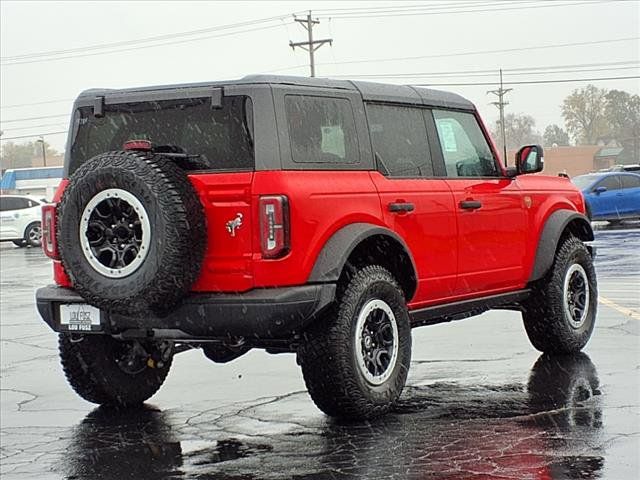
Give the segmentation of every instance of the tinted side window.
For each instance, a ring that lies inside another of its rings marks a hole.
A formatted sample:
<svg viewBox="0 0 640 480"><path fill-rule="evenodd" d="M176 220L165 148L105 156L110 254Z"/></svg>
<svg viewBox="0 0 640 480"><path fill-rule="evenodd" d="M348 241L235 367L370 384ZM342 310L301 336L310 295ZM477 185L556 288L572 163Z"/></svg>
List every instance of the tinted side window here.
<svg viewBox="0 0 640 480"><path fill-rule="evenodd" d="M640 187L640 176L624 175L626 176L622 176L622 188L625 189L632 188L636 188Z"/></svg>
<svg viewBox="0 0 640 480"><path fill-rule="evenodd" d="M469 177L498 176L499 174L494 157L487 141L474 115L470 113L453 111L433 110L433 114L448 177Z"/></svg>
<svg viewBox="0 0 640 480"><path fill-rule="evenodd" d="M297 163L358 163L360 158L353 110L349 99L292 95L286 95L285 100L285 107L292 153L293 161Z"/></svg>
<svg viewBox="0 0 640 480"><path fill-rule="evenodd" d="M612 176L609 176L600 181L594 188L602 187L606 187L608 191L609 190L617 190L621 188L620 182L620 178L617 174Z"/></svg>
<svg viewBox="0 0 640 480"><path fill-rule="evenodd" d="M11 197L0 197L0 211L6 211L14 209L13 206L13 198Z"/></svg>
<svg viewBox="0 0 640 480"><path fill-rule="evenodd" d="M0 210L3 211L19 210L20 209L28 208L27 200L22 198L14 197L5 197L0 200Z"/></svg>
<svg viewBox="0 0 640 480"><path fill-rule="evenodd" d="M421 177L433 176L433 168L430 155L426 127L422 110L416 108L369 104L366 108L373 148L385 172L392 177Z"/></svg>

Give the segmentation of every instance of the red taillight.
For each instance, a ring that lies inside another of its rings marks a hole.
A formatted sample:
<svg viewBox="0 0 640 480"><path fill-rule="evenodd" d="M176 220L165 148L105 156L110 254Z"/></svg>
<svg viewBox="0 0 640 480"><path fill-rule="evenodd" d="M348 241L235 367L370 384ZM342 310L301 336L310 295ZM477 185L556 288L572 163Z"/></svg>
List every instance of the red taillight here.
<svg viewBox="0 0 640 480"><path fill-rule="evenodd" d="M148 140L137 140L133 139L135 140L130 140L126 141L123 145L123 149L127 151L135 150L142 151L148 151L152 150L152 143Z"/></svg>
<svg viewBox="0 0 640 480"><path fill-rule="evenodd" d="M42 245L44 253L49 257L55 260L59 260L59 255L56 237L56 209L57 203L44 205L42 208Z"/></svg>
<svg viewBox="0 0 640 480"><path fill-rule="evenodd" d="M261 235L261 249L263 258L278 258L284 256L289 250L289 209L287 197L282 195L260 197L259 204Z"/></svg>

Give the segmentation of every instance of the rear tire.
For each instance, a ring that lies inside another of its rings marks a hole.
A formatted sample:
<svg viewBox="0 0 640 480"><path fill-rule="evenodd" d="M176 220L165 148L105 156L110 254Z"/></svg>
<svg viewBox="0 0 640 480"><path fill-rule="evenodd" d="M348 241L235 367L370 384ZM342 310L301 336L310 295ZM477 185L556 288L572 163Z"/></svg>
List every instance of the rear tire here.
<svg viewBox="0 0 640 480"><path fill-rule="evenodd" d="M537 350L548 353L575 353L580 351L587 343L594 329L597 309L597 283L591 255L583 243L572 235L562 241L556 252L553 265L545 277L533 285L531 297L524 303L523 320L526 331L531 342Z"/></svg>
<svg viewBox="0 0 640 480"><path fill-rule="evenodd" d="M408 313L403 293L393 276L381 266L368 266L356 272L348 282L333 308L310 328L298 352L298 358L309 393L318 408L329 416L363 419L375 417L386 413L398 399L406 382L411 356L411 332Z"/></svg>
<svg viewBox="0 0 640 480"><path fill-rule="evenodd" d="M144 349L152 354L146 359L144 354L134 356L136 343L119 341L107 335L94 334L81 337L79 341L73 341L70 334L59 334L59 350L61 362L67 379L74 391L85 400L96 404L128 406L141 404L153 395L163 383L170 369L173 354L170 347L162 351L155 345L149 345Z"/></svg>

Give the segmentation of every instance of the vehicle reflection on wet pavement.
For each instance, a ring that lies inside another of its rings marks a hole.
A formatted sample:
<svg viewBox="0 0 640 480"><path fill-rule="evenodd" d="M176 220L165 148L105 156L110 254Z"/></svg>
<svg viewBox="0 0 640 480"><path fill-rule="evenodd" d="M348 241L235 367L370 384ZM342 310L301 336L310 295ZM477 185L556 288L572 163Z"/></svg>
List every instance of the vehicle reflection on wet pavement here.
<svg viewBox="0 0 640 480"><path fill-rule="evenodd" d="M490 475L494 478L598 478L605 461L598 449L589 450L590 443L598 441L602 424L597 372L588 355L564 357L541 356L532 369L527 387L519 384L468 387L440 382L429 387L409 388L394 413L376 421L358 424L328 422L322 427L301 425L302 429L257 440L220 439L206 446L191 445L184 451L179 440L185 433L164 413L150 406L132 410L120 410L101 407L94 410L75 428L66 451L67 462L63 470L68 478L127 478L150 479L190 476L201 469L229 461L229 467L218 468L216 478L287 478L286 472L295 471L295 478L315 479L359 476L365 478L471 478L479 474ZM254 422L274 422L294 397L281 400L283 409L275 403L270 404L274 416L252 415ZM215 424L217 419L203 416L197 421Z"/></svg>
<svg viewBox="0 0 640 480"><path fill-rule="evenodd" d="M55 336L38 318L31 303L33 287L49 282L49 263L36 252L2 247L2 348L1 469L2 479L146 480L157 479L272 479L289 478L314 480L352 478L381 479L640 479L638 453L640 445L640 357L640 298L635 293L640 285L640 230L598 232L597 245L601 295L610 303L600 303L596 331L584 353L572 356L539 355L528 343L518 313L495 311L474 319L415 330L413 360L408 384L394 412L378 420L358 423L333 421L316 410L306 392L293 355L270 356L255 351L227 365L213 365L197 350L179 355L164 387L143 408L124 410L97 408L77 398L67 385L58 363Z"/></svg>

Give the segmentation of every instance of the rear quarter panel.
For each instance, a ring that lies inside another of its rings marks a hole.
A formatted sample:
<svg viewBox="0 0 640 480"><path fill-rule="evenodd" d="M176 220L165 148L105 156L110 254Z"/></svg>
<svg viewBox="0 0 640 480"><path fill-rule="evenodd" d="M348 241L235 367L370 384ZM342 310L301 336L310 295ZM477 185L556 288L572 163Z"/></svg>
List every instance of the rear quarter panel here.
<svg viewBox="0 0 640 480"><path fill-rule="evenodd" d="M380 199L367 171L266 171L255 173L252 195L253 209L253 224L259 225L258 198L262 195L287 195L290 209L290 241L291 249L287 255L279 259L263 259L259 250L260 240L258 227L253 229L253 271L255 287L292 286L306 283L319 253L329 238L341 228L352 223L363 222L383 226Z"/></svg>

